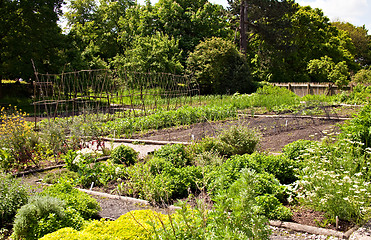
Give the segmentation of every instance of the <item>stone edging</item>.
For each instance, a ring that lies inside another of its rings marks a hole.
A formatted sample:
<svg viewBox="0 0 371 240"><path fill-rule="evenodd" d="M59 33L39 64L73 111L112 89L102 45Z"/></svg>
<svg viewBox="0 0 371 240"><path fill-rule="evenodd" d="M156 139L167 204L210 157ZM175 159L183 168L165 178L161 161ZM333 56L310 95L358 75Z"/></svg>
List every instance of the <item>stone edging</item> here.
<svg viewBox="0 0 371 240"><path fill-rule="evenodd" d="M269 223L272 226L282 228L286 228L299 232L304 232L317 235L323 235L337 237L341 239L348 239L354 231L355 231L360 227L356 226L346 232L342 232L330 229L321 228L317 227L299 224L290 222L276 221L270 220Z"/></svg>
<svg viewBox="0 0 371 240"><path fill-rule="evenodd" d="M192 143L186 142L168 141L160 141L152 140L134 139L123 139L109 138L103 137L105 138L101 138L102 140L110 142L110 141L117 142L129 143L133 144L134 143L138 143L154 145L161 145L174 144L178 144L189 145Z"/></svg>
<svg viewBox="0 0 371 240"><path fill-rule="evenodd" d="M146 200L138 199L135 198L122 196L105 193L89 190L86 189L76 188L77 189L88 194L96 196L108 198L113 199L120 200L133 203L140 204L146 206L150 206L150 202ZM181 207L177 207L177 206L172 205L168 207L170 210L174 210L181 209Z"/></svg>

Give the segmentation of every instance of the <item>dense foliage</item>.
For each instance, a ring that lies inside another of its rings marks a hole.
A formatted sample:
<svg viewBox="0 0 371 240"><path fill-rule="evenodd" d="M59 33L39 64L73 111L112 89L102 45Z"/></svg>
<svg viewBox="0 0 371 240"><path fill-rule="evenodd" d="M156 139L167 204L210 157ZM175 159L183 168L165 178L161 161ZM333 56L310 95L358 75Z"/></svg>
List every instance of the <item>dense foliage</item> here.
<svg viewBox="0 0 371 240"><path fill-rule="evenodd" d="M28 198L28 194L26 188L20 182L20 181L15 179L10 176L5 175L0 173L0 223L1 227L0 228L0 233L3 229L8 228L13 221L18 209L27 203Z"/></svg>
<svg viewBox="0 0 371 240"><path fill-rule="evenodd" d="M349 73L355 74L360 68L367 68L370 60L370 38L365 28L353 26L349 23L331 23L321 10L300 6L293 1L272 1L230 0L228 9L205 0L190 1L178 0L162 0L153 5L148 2L143 6L132 0L107 1L82 0L70 0L64 14L68 28L63 32L57 23L62 17L62 0L48 1L5 1L1 8L2 13L1 21L5 27L1 31L0 59L1 79L8 78L13 79L21 77L25 79L33 78L33 67L30 59L34 61L36 70L41 73L50 73L86 69L96 69L112 67L119 68L125 67L140 72L190 73L212 93L249 91L251 80L277 82L332 81L344 85L349 78ZM306 69L311 61L319 61L325 57L330 58L334 66L327 78L316 78ZM245 26L240 27L240 9L246 4L246 17ZM243 55L236 51L239 46Z"/></svg>
<svg viewBox="0 0 371 240"><path fill-rule="evenodd" d="M211 38L201 42L189 56L187 60L187 68L189 73L194 75L194 78L200 85L202 93L214 93L225 94L238 92L243 93L252 91L252 86L250 74L246 60L242 54L238 51L232 42L229 42L221 38Z"/></svg>

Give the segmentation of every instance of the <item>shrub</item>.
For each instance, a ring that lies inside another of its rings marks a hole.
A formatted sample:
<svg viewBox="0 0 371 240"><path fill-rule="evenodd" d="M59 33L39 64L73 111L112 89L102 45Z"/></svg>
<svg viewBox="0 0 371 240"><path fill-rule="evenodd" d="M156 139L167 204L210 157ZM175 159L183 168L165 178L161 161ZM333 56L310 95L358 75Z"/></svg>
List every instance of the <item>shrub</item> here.
<svg viewBox="0 0 371 240"><path fill-rule="evenodd" d="M150 239L150 237L153 233L154 229L158 228L161 224L166 224L168 221L168 216L151 210L137 210L125 214L121 216L115 221L95 220L88 224L81 231L77 231L71 228L64 228L43 237L41 240L57 239L62 240L68 240L72 239L81 240L89 240L93 239L100 240L125 240L134 239L132 240Z"/></svg>
<svg viewBox="0 0 371 240"><path fill-rule="evenodd" d="M260 141L261 135L257 131L241 126L233 126L223 131L215 138L207 137L198 142L194 148L195 153L201 153L207 151L213 151L220 154L222 156L229 157L233 155L240 154L249 154L253 153L256 149Z"/></svg>
<svg viewBox="0 0 371 240"><path fill-rule="evenodd" d="M135 164L137 162L137 158L139 153L137 152L132 148L128 146L124 145L120 145L114 149L111 154L111 158L114 163L117 164L124 164L127 166Z"/></svg>
<svg viewBox="0 0 371 240"><path fill-rule="evenodd" d="M232 147L232 151L227 155L244 154L250 154L254 152L260 140L260 135L257 131L250 129L246 127L236 125L231 127L227 130L223 131L219 137L220 140L228 145Z"/></svg>
<svg viewBox="0 0 371 240"><path fill-rule="evenodd" d="M295 161L288 158L284 155L270 155L259 153L255 153L250 156L254 159L254 160L260 167L262 170L274 175L282 184L288 184L292 183L297 180L297 179L295 172L296 167L297 169L297 164Z"/></svg>
<svg viewBox="0 0 371 240"><path fill-rule="evenodd" d="M305 150L312 147L319 144L318 143L314 141L301 139L296 141L295 141L286 145L282 150L282 151L289 159L294 160L300 162L304 160L303 153L304 155Z"/></svg>
<svg viewBox="0 0 371 240"><path fill-rule="evenodd" d="M160 157L154 156L148 160L147 164L149 167L150 172L154 175L156 174L160 174L165 171L167 171L173 167L175 166L168 160Z"/></svg>
<svg viewBox="0 0 371 240"><path fill-rule="evenodd" d="M363 145L363 149L370 148L371 146L371 105L370 103L367 103L361 110L358 114L358 115L353 118L352 119L347 121L340 127L342 132L340 136L340 138L347 139L351 140L355 145L359 144Z"/></svg>
<svg viewBox="0 0 371 240"><path fill-rule="evenodd" d="M371 70L369 69L362 69L359 71L353 76L352 81L357 84L371 84Z"/></svg>
<svg viewBox="0 0 371 240"><path fill-rule="evenodd" d="M162 147L153 153L155 157L163 158L169 161L173 164L174 167L182 167L186 166L190 164L190 159L183 144L169 144Z"/></svg>
<svg viewBox="0 0 371 240"><path fill-rule="evenodd" d="M83 218L73 208L65 208L65 205L63 201L59 199L47 196L35 196L30 199L29 203L23 206L18 212L14 222L12 239L27 239L31 240L40 238L46 234L57 230L64 227L71 227L75 229L80 229L83 223Z"/></svg>
<svg viewBox="0 0 371 240"><path fill-rule="evenodd" d="M266 194L255 197L255 200L258 207L256 213L259 214L266 216L270 219L280 220L284 221L288 221L292 219L293 214L290 209L284 206L283 205L276 197L270 194Z"/></svg>
<svg viewBox="0 0 371 240"><path fill-rule="evenodd" d="M255 213L260 214L272 219L280 219L289 220L293 216L289 212L290 210L283 207L282 203L285 199L286 195L286 188L280 184L278 180L272 175L265 172L261 173L257 173L253 170L245 169L241 171L241 177L235 182L231 186L228 190L229 196L236 201L241 201L245 207L246 206L251 204L257 206Z"/></svg>
<svg viewBox="0 0 371 240"><path fill-rule="evenodd" d="M251 91L251 79L245 57L238 51L233 43L219 38L212 38L201 42L189 56L187 60L187 64L188 72L194 74L194 78L200 84L202 93L233 93L238 92L243 93Z"/></svg>
<svg viewBox="0 0 371 240"><path fill-rule="evenodd" d="M59 182L60 181L69 180L73 180L78 179L79 175L75 172L71 171L67 169L63 169L60 171L56 171L50 172L45 175L43 179L43 182L50 184L54 184Z"/></svg>
<svg viewBox="0 0 371 240"><path fill-rule="evenodd" d="M0 174L0 225L1 225L0 229L7 226L8 224L12 223L16 214L17 210L27 203L28 198L28 194L26 188L17 180L11 177L6 175Z"/></svg>
<svg viewBox="0 0 371 240"><path fill-rule="evenodd" d="M66 207L70 207L76 210L84 219L88 219L96 216L100 209L99 202L98 204L97 200L89 196L89 195L74 188L73 188L71 184L67 182L62 182L51 186L44 190L41 194L45 196L55 197L64 201Z"/></svg>

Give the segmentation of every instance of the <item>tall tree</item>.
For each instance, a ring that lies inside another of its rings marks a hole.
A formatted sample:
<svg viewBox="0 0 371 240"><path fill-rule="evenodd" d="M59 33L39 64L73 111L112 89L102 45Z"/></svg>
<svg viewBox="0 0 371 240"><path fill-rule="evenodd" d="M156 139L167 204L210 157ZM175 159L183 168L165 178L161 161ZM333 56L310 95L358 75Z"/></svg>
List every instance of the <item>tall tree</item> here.
<svg viewBox="0 0 371 240"><path fill-rule="evenodd" d="M127 26L122 22L126 17L126 12L137 5L133 0L124 0L110 1L102 0L98 3L94 0L71 0L68 11L66 15L70 29L69 35L81 53L81 59L85 64L83 65L87 68L100 68L107 67L110 61L118 54L123 54L126 50L128 46L128 41L123 41L123 36L128 35L126 30Z"/></svg>
<svg viewBox="0 0 371 240"><path fill-rule="evenodd" d="M364 27L366 26L357 27L348 22L336 22L331 23L339 29L347 32L352 40L353 43L355 47L355 53L354 51L355 57L355 61L361 65L362 67L366 67L371 65L371 36L369 35L368 34L368 30Z"/></svg>
<svg viewBox="0 0 371 240"><path fill-rule="evenodd" d="M156 30L173 37L177 40L179 40L179 47L183 52L183 65L187 57L201 41L207 38L215 36L218 37L226 37L231 35L230 29L228 26L228 20L224 8L220 5L209 3L208 0L195 0L191 1L187 0L160 0L154 7Z"/></svg>
<svg viewBox="0 0 371 240"><path fill-rule="evenodd" d="M61 9L63 0L21 0L17 1L7 0L2 0L0 8L0 19L1 23L0 36L0 69L2 78L13 78L20 77L27 79L34 76L34 72L31 61L33 60L39 72L55 72L59 70L61 57L61 46L63 46L64 37L57 22L61 13Z"/></svg>
<svg viewBox="0 0 371 240"><path fill-rule="evenodd" d="M324 56L330 57L336 64L345 60L349 70L353 70L357 68L353 58L352 52L354 47L348 36L343 31L339 31L331 25L328 18L324 16L321 10L308 7L302 7L289 0L260 0L256 1L250 0L229 0L230 6L229 10L236 20L240 18L240 14L244 13L245 20L239 22L235 21L235 25L245 25L240 27L240 31L246 31L246 40L241 42L241 44L247 44L242 49L246 48L245 53L249 63L252 73L256 80L262 80L278 82L287 81L309 81L307 66L309 61L315 59L319 59Z"/></svg>

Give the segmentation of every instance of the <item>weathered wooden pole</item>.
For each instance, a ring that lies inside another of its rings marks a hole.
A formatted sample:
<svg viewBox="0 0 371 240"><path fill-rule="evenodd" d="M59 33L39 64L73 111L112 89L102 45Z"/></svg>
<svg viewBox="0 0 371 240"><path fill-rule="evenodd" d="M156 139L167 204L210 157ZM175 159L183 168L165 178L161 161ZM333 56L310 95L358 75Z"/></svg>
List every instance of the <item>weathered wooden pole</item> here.
<svg viewBox="0 0 371 240"><path fill-rule="evenodd" d="M240 52L244 54L248 53L247 52L247 18L248 20L247 11L247 1L243 0L242 2L241 0L240 11Z"/></svg>

